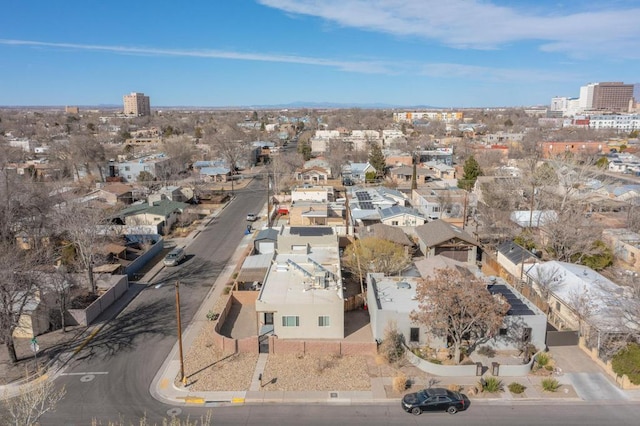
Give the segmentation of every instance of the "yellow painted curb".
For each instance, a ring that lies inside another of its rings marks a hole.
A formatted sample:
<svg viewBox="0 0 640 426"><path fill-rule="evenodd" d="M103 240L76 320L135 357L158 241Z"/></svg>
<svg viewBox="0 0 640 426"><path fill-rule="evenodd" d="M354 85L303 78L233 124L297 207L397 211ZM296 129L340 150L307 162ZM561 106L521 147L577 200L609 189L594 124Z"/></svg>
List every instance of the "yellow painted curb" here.
<svg viewBox="0 0 640 426"><path fill-rule="evenodd" d="M205 399L201 397L189 396L185 397L179 397L176 399L182 399L186 402L184 403L199 404L203 404L205 403Z"/></svg>
<svg viewBox="0 0 640 426"><path fill-rule="evenodd" d="M169 386L169 379L165 378L163 378L160 382L159 386L161 390L162 389L167 389Z"/></svg>
<svg viewBox="0 0 640 426"><path fill-rule="evenodd" d="M245 398L232 398L231 402L234 403L243 403L245 402Z"/></svg>

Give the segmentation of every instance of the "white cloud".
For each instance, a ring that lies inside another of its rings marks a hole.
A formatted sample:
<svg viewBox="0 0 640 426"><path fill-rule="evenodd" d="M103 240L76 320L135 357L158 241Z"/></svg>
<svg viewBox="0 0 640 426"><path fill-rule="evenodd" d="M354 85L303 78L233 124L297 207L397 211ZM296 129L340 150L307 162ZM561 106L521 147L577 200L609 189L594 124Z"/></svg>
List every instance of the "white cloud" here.
<svg viewBox="0 0 640 426"><path fill-rule="evenodd" d="M404 75L422 75L441 78L461 78L484 81L505 80L526 82L531 81L569 81L577 79L575 75L537 70L499 68L450 63L420 63L412 61L405 62L376 60L360 61L347 61L291 55L247 53L206 49L172 49L120 46L46 42L23 40L0 39L0 45L87 51L140 56L159 56L205 58L299 64L332 68L346 72L369 74Z"/></svg>
<svg viewBox="0 0 640 426"><path fill-rule="evenodd" d="M517 42L526 41L539 42L542 50L560 52L577 57L600 55L625 58L640 58L637 45L640 34L640 8L616 4L614 9L604 10L602 2L598 9L577 12L574 6L568 13L564 7L553 12L540 13L542 6L529 3L520 5L521 9L496 5L488 1L472 0L257 0L261 4L290 13L318 17L342 26L387 33L400 36L411 36L438 41L452 48L493 49ZM631 50L630 45L637 46Z"/></svg>
<svg viewBox="0 0 640 426"><path fill-rule="evenodd" d="M336 68L343 71L365 73L388 73L393 72L383 62L373 61L345 61L289 55L250 53L203 49L166 49L156 48L82 44L72 43L58 43L22 40L0 39L0 44L6 45L40 47L92 51L145 56L173 56L239 60L269 62L289 63L313 65Z"/></svg>
<svg viewBox="0 0 640 426"><path fill-rule="evenodd" d="M583 78L575 73L559 72L550 72L542 70L516 69L469 65L452 63L431 63L416 68L416 74L437 78L456 78L466 80L475 80L499 82L559 82L580 80Z"/></svg>

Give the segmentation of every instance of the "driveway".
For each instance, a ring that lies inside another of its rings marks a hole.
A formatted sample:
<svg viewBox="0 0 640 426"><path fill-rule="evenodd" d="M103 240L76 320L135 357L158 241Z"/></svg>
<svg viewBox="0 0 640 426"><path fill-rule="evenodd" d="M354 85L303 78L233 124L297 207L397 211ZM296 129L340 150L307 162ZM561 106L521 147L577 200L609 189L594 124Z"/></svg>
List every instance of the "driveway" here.
<svg viewBox="0 0 640 426"><path fill-rule="evenodd" d="M605 400L624 400L628 399L627 395L621 390L617 386L604 370L598 365L581 349L577 346L558 346L550 348L550 353L556 364L561 370L563 375L560 380L563 382L571 382L579 397L586 401Z"/></svg>

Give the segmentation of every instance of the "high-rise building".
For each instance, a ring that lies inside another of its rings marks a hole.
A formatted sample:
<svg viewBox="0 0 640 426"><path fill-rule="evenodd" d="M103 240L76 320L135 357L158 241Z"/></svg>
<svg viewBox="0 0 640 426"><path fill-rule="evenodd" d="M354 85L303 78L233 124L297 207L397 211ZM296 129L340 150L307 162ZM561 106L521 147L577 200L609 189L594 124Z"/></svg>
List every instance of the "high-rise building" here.
<svg viewBox="0 0 640 426"><path fill-rule="evenodd" d="M144 95L143 93L133 92L131 94L123 96L124 112L125 115L146 116L151 114L149 97Z"/></svg>
<svg viewBox="0 0 640 426"><path fill-rule="evenodd" d="M580 88L579 102L579 107L582 111L589 110L593 108L593 103L594 87L599 83L590 83Z"/></svg>
<svg viewBox="0 0 640 426"><path fill-rule="evenodd" d="M592 110L621 111L627 112L629 109L629 104L632 97L634 88L632 84L625 84L622 82L601 82L594 87L593 94L593 101Z"/></svg>

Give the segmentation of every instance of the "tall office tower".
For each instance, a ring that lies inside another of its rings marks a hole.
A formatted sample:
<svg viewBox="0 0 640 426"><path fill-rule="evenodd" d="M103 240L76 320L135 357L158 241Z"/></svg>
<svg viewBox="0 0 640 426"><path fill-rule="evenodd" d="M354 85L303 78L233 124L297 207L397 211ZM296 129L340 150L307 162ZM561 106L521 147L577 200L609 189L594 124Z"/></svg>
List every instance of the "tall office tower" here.
<svg viewBox="0 0 640 426"><path fill-rule="evenodd" d="M594 87L599 83L589 83L589 84L580 88L579 103L579 107L582 111L589 110L593 108L593 101Z"/></svg>
<svg viewBox="0 0 640 426"><path fill-rule="evenodd" d="M636 83L635 85L634 83L634 89L633 94L636 103L640 103L640 83Z"/></svg>
<svg viewBox="0 0 640 426"><path fill-rule="evenodd" d="M594 87L593 94L593 102L592 109L597 110L627 112L629 108L629 104L632 97L634 88L632 84L625 84L622 82L601 82Z"/></svg>
<svg viewBox="0 0 640 426"><path fill-rule="evenodd" d="M132 92L131 94L123 96L124 112L125 115L146 116L151 114L149 97L144 95L143 93Z"/></svg>

